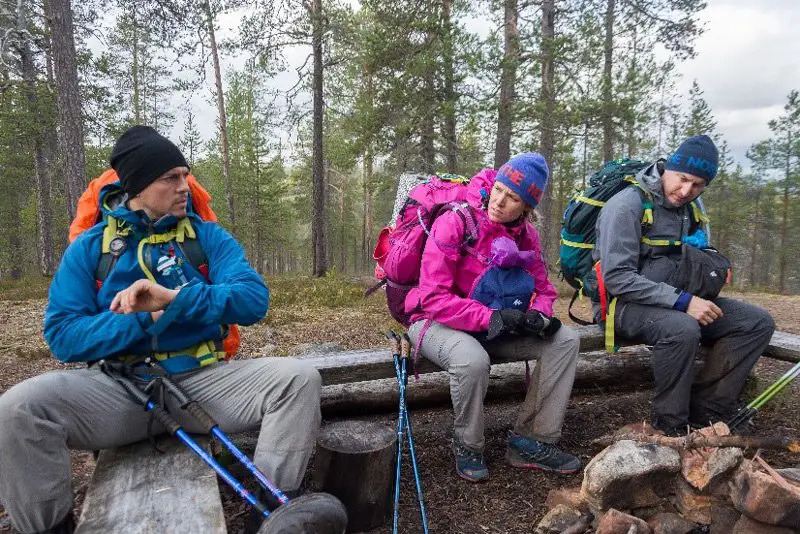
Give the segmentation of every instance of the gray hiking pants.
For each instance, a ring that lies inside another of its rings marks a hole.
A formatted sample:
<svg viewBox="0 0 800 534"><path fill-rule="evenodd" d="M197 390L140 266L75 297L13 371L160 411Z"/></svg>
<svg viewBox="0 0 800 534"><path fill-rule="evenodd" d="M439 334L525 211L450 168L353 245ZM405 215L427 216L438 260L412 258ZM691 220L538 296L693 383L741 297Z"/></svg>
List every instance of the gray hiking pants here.
<svg viewBox="0 0 800 534"><path fill-rule="evenodd" d="M50 372L17 384L0 397L0 501L8 512L15 528L22 533L39 532L51 527L66 516L72 508L71 475L68 449L96 450L120 446L146 439L149 416L115 381L95 367ZM171 377L217 421L224 432L240 432L261 426L254 462L279 488L292 491L299 487L316 439L320 423L320 374L310 364L289 358L262 358L226 362ZM172 415L188 432L200 432L201 428L181 411L171 398L167 403ZM163 428L154 422L153 431L161 434Z"/></svg>
<svg viewBox="0 0 800 534"><path fill-rule="evenodd" d="M766 310L744 302L726 298L718 298L713 301L723 312L723 317L704 327L688 314L675 310L629 303L617 314L615 325L617 334L633 339L642 340L653 346L652 359L655 381L653 414L660 426L684 427L689 421L706 424L710 418L730 416L751 370L767 346L775 329L774 321ZM693 366L701 343L712 347L701 370L695 377Z"/></svg>
<svg viewBox="0 0 800 534"><path fill-rule="evenodd" d="M484 449L484 399L488 388L490 364L522 359L537 360L530 385L514 427L515 433L553 444L561 437L561 430L575 375L579 348L579 337L575 331L564 326L551 339L543 340L533 337L511 337L483 344L470 334L433 322L422 339L420 354L449 372L454 416L455 435L470 449L481 453ZM408 332L413 344L417 346L425 321L419 321L411 325Z"/></svg>

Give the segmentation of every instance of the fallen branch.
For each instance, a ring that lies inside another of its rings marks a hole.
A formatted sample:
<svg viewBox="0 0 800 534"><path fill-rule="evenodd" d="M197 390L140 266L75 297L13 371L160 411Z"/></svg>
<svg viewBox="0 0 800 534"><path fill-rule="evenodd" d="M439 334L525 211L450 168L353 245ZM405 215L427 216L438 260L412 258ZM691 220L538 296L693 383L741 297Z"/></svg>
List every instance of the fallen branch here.
<svg viewBox="0 0 800 534"><path fill-rule="evenodd" d="M666 446L677 450L696 449L712 447L762 448L766 449L785 450L794 454L800 454L800 439L791 437L771 436L766 437L733 435L723 436L705 436L697 432L693 432L684 437L671 437L655 434L629 433L615 436L606 436L596 439L593 443L605 447L616 441L629 440L645 443L651 443Z"/></svg>

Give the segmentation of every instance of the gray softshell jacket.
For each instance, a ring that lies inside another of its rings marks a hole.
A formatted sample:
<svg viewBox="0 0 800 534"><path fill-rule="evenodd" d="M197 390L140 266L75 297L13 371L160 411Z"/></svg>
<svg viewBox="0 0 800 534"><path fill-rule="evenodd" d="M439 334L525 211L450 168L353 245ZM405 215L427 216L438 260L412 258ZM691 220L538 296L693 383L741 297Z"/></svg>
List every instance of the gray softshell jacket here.
<svg viewBox="0 0 800 534"><path fill-rule="evenodd" d="M596 246L593 251L593 261L600 261L606 289L611 296L618 298L618 313L624 312L620 307L629 302L672 309L681 291L668 283L675 272L680 258L680 246L668 250L663 247L653 247L641 242L642 235L643 195L634 185L623 190L610 199L602 209L596 223ZM691 228L692 209L690 203L678 208L672 205L664 198L659 164L655 163L640 171L636 176L637 182L652 195L653 209L653 225L647 230L646 238L679 240L688 234ZM599 317L599 304L595 302L595 314Z"/></svg>

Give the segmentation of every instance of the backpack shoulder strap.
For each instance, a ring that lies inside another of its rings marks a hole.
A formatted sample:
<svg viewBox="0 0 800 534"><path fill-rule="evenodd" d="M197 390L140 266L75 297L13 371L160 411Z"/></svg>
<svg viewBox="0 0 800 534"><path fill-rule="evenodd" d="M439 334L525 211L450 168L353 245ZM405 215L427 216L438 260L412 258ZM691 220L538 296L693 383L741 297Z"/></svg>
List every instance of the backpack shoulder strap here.
<svg viewBox="0 0 800 534"><path fill-rule="evenodd" d="M100 257L94 273L97 290L99 290L120 257L127 247L127 244L123 238L131 234L131 228L115 218L111 216L106 216L106 225L103 232Z"/></svg>

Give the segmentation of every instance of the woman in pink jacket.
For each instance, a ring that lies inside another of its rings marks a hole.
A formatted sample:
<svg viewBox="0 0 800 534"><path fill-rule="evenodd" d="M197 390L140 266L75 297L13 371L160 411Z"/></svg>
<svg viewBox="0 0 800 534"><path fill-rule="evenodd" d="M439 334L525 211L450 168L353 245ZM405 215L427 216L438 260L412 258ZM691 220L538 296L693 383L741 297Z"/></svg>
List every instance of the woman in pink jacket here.
<svg viewBox="0 0 800 534"><path fill-rule="evenodd" d="M435 220L423 253L419 285L410 291L406 299L406 310L412 313L409 335L421 354L449 372L451 392L455 415L453 448L458 476L475 483L487 479L488 471L484 454L484 400L489 380L490 360L499 361L524 355L537 361L529 389L513 429L509 434L506 460L513 466L568 474L580 471L580 459L556 448L573 383L579 346L578 334L553 317L553 304L558 294L548 278L536 230L528 219L546 187L549 173L544 157L536 153L526 153L514 157L497 171L485 169L471 179L467 210L450 210ZM458 211L467 211L477 228L477 238L464 242L468 224L465 214Z"/></svg>

